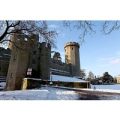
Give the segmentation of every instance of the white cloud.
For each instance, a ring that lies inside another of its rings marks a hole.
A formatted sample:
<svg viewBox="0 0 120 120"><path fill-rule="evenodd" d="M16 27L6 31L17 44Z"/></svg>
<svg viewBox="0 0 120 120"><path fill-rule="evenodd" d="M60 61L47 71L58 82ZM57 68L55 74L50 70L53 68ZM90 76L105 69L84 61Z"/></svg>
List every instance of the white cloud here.
<svg viewBox="0 0 120 120"><path fill-rule="evenodd" d="M113 55L112 53L112 56L107 56L98 58L97 61L99 62L103 62L106 63L104 62L114 64L118 64L120 60L120 51L116 51Z"/></svg>
<svg viewBox="0 0 120 120"><path fill-rule="evenodd" d="M120 57L116 56L117 57L108 57L104 58L106 57L102 58L99 58L98 61L99 63L98 64L102 66L115 65L120 64Z"/></svg>
<svg viewBox="0 0 120 120"><path fill-rule="evenodd" d="M120 58L117 58L112 60L111 59L110 64L120 64Z"/></svg>

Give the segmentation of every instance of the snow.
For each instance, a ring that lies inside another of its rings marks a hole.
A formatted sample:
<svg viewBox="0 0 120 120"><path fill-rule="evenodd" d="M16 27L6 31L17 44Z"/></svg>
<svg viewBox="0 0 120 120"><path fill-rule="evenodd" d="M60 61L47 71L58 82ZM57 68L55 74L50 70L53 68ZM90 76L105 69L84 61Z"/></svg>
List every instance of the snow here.
<svg viewBox="0 0 120 120"><path fill-rule="evenodd" d="M55 86L55 88L60 88L72 90L76 90L89 91L93 91L98 92L96 91L105 92L116 93L120 93L120 88L119 90L109 89L101 89L103 88L100 89L96 87L96 88L95 90L93 85L91 85L91 88L73 88L60 86ZM120 86L119 85L119 87L120 87Z"/></svg>
<svg viewBox="0 0 120 120"><path fill-rule="evenodd" d="M50 79L51 77L51 81L55 81L68 82L87 82L87 81L80 79L76 77L70 77L58 75L51 75ZM32 79L38 81L42 80L43 79L35 78L24 78L24 80L27 79L25 80L30 79Z"/></svg>
<svg viewBox="0 0 120 120"><path fill-rule="evenodd" d="M62 76L58 75L51 75L52 79L52 81L56 81L69 82L87 82L87 81L73 77Z"/></svg>
<svg viewBox="0 0 120 120"><path fill-rule="evenodd" d="M5 87L6 83L4 82L0 82L0 87Z"/></svg>
<svg viewBox="0 0 120 120"><path fill-rule="evenodd" d="M0 100L72 100L79 99L79 95L75 92L74 91L64 90L56 88L47 87L43 87L39 89L30 90L14 91L8 91L0 92Z"/></svg>
<svg viewBox="0 0 120 120"><path fill-rule="evenodd" d="M95 91L98 92L96 91L105 92L116 93L120 93L120 90L116 90L108 89L95 89L91 88L93 89L81 89L84 90L91 91Z"/></svg>
<svg viewBox="0 0 120 120"><path fill-rule="evenodd" d="M5 88L6 82L0 82L0 90L3 90Z"/></svg>
<svg viewBox="0 0 120 120"><path fill-rule="evenodd" d="M65 89L64 88L66 87L61 87L60 89L60 86L54 87L53 87L46 86L42 87L38 89L29 90L25 90L9 91L1 91L0 94L0 100L78 100L82 99L81 93L80 95L79 93L74 91L75 89L79 90L79 89L83 91L83 92L86 91L98 91L107 92L111 92L113 91L115 93L115 91L114 90L100 89L85 89L75 88L71 88L71 90ZM116 100L120 99L120 95L114 94L112 95L108 96L107 97L107 93L106 96L98 96L98 99L101 100ZM120 93L120 90L116 90L117 93ZM86 98L83 98L83 99L87 99ZM94 100L94 95L93 98ZM87 98L88 99L89 99L91 98Z"/></svg>
<svg viewBox="0 0 120 120"><path fill-rule="evenodd" d="M109 92L116 93L120 93L120 84L116 84L112 85L91 85L91 89L88 90L95 91L93 90L104 92ZM95 90L94 88L95 86Z"/></svg>
<svg viewBox="0 0 120 120"><path fill-rule="evenodd" d="M73 90L91 91L96 91L94 92L100 91L104 93L105 92L116 93L120 93L120 84L116 84L114 85L91 85L91 89L87 89L81 88L83 89L78 88L64 89L67 87L59 87L61 86L53 87L45 86L38 89L28 90L9 91L1 91L0 94L0 100L80 100L82 96ZM114 95L106 96L102 96L99 98L98 99L104 100L108 99L106 100L118 100L120 99L120 95L118 94L112 94ZM1 82L0 84L3 88L5 86L5 82ZM95 86L95 90L94 88Z"/></svg>
<svg viewBox="0 0 120 120"><path fill-rule="evenodd" d="M91 88L94 88L94 86L98 89L107 89L120 90L120 84L114 84L112 85L91 85Z"/></svg>

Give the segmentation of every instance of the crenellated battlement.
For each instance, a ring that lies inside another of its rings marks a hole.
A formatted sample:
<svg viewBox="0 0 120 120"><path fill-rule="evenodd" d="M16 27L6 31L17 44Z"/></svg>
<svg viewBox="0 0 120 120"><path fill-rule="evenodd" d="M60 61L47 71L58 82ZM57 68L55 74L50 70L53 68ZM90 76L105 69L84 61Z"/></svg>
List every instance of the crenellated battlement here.
<svg viewBox="0 0 120 120"><path fill-rule="evenodd" d="M68 46L75 46L80 47L79 43L75 42L69 42L67 43L66 43L64 48L66 48Z"/></svg>

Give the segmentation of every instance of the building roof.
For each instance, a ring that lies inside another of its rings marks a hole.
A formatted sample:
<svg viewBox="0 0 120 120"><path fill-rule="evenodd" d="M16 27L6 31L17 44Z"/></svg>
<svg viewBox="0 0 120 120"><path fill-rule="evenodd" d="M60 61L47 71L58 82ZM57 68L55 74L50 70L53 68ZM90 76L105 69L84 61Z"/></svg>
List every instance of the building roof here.
<svg viewBox="0 0 120 120"><path fill-rule="evenodd" d="M64 82L81 82L79 83L83 82L81 83L85 82L89 82L81 79L79 79L75 77L69 77L57 75L51 75L51 81L55 81Z"/></svg>

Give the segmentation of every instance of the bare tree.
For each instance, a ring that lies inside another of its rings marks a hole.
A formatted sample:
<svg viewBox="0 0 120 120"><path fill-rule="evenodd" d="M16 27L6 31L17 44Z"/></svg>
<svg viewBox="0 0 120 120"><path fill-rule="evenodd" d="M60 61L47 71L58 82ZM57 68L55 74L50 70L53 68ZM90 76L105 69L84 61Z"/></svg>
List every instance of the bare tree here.
<svg viewBox="0 0 120 120"><path fill-rule="evenodd" d="M71 29L70 30L74 29L75 31L75 29L79 31L79 35L80 43L84 42L86 34L87 35L88 34L95 33L96 32L95 28L94 21L89 21L85 20L81 21L83 20L80 20L76 21L63 21L63 25L67 28Z"/></svg>
<svg viewBox="0 0 120 120"><path fill-rule="evenodd" d="M90 71L88 74L88 78L90 79L94 79L95 78L95 74L94 76L93 72Z"/></svg>
<svg viewBox="0 0 120 120"><path fill-rule="evenodd" d="M85 79L86 75L85 69L81 69L80 71L80 75L83 79L84 77Z"/></svg>
<svg viewBox="0 0 120 120"><path fill-rule="evenodd" d="M75 31L75 29L79 31L80 34L79 35L80 41L81 43L85 41L85 37L87 34L96 33L98 25L98 24L95 23L95 21L83 20L84 21L79 20L77 21L64 21L64 26L70 29L70 30L74 29ZM108 35L114 31L120 30L120 21L118 20L110 20L112 21L108 20L110 21L99 21L100 23L100 27L102 27L97 30L101 31L106 35Z"/></svg>
<svg viewBox="0 0 120 120"><path fill-rule="evenodd" d="M54 46L55 46L54 41L55 36L56 38L57 32L53 30L49 30L46 21L9 21L5 20L7 21L0 21L0 44L2 44L7 41L10 41L8 37L9 37L15 33L19 33L17 32L28 35L29 37L29 34L38 34L44 38L44 40Z"/></svg>
<svg viewBox="0 0 120 120"><path fill-rule="evenodd" d="M103 32L107 35L113 32L114 31L119 30L120 28L120 21L105 21L103 24Z"/></svg>

